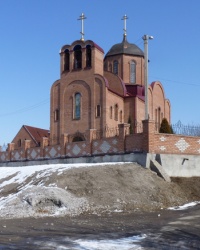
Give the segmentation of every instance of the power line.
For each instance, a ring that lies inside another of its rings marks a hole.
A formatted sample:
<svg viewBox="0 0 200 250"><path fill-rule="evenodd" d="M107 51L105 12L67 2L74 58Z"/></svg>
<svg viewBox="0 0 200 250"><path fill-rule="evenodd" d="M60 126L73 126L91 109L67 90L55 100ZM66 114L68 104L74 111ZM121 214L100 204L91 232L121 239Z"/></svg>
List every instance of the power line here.
<svg viewBox="0 0 200 250"><path fill-rule="evenodd" d="M30 106L25 107L21 109L13 111L8 113L0 114L0 117L8 116L17 114L29 111L30 110L40 107L48 103L50 98L43 100L40 102Z"/></svg>
<svg viewBox="0 0 200 250"><path fill-rule="evenodd" d="M190 83L188 83L180 81L172 80L163 78L156 76L154 76L150 75L150 77L156 78L161 80L166 81L177 83L186 85L199 86L200 88L200 84Z"/></svg>

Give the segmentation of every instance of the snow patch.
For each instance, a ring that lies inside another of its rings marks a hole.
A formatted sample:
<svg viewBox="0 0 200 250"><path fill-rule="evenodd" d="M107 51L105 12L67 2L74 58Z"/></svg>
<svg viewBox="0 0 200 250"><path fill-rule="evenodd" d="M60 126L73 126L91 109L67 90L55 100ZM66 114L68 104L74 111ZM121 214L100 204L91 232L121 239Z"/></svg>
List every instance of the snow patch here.
<svg viewBox="0 0 200 250"><path fill-rule="evenodd" d="M1 167L0 192L8 195L0 198L0 217L11 218L19 218L33 216L31 217L58 216L66 215L73 216L89 210L89 204L86 198L77 197L69 192L65 186L65 189L58 188L56 182L45 185L53 173L60 176L65 171L74 168L100 167L107 165L120 165L125 163L110 163L84 164L78 163L80 164L62 164L40 165L21 167Z"/></svg>
<svg viewBox="0 0 200 250"><path fill-rule="evenodd" d="M63 249L90 250L119 250L140 250L144 249L140 246L140 242L146 238L147 237L144 233L143 235L139 235L127 237L125 237L117 239L81 239L75 240L73 241L72 239L68 238L63 239L64 243L66 241L70 248L66 248L66 246L58 243L54 241L54 242L49 241L47 242L38 241L34 243L40 247L42 246L50 249L54 248L55 249Z"/></svg>
<svg viewBox="0 0 200 250"><path fill-rule="evenodd" d="M14 194L9 196L0 201L0 217L17 218L33 216L32 217L50 216L61 215L65 215L69 214L71 216L79 214L87 209L88 203L86 199L82 198L78 198L74 196L70 193L64 190L59 188L47 187L41 187L33 186Z"/></svg>
<svg viewBox="0 0 200 250"><path fill-rule="evenodd" d="M196 202L198 201L194 202L193 202L185 204L181 206L171 207L167 208L170 210L185 210L189 208L197 205L200 204L200 202Z"/></svg>

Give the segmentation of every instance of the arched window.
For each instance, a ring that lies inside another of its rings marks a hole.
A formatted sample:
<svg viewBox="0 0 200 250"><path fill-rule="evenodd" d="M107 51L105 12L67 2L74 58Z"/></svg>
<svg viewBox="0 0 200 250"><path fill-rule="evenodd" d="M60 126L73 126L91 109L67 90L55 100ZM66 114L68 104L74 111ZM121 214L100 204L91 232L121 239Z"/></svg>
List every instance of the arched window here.
<svg viewBox="0 0 200 250"><path fill-rule="evenodd" d="M91 45L87 45L86 48L86 67L88 67L88 68L92 66L92 56L91 49Z"/></svg>
<svg viewBox="0 0 200 250"><path fill-rule="evenodd" d="M114 74L118 74L118 61L116 59L113 63L113 72Z"/></svg>
<svg viewBox="0 0 200 250"><path fill-rule="evenodd" d="M110 110L110 119L114 118L113 117L113 107L111 105Z"/></svg>
<svg viewBox="0 0 200 250"><path fill-rule="evenodd" d="M64 71L69 71L70 60L70 56L69 51L67 48L64 52Z"/></svg>
<svg viewBox="0 0 200 250"><path fill-rule="evenodd" d="M157 109L155 109L155 118L156 124L158 122L157 113Z"/></svg>
<svg viewBox="0 0 200 250"><path fill-rule="evenodd" d="M160 128L161 120L161 108L159 106L158 111L158 124Z"/></svg>
<svg viewBox="0 0 200 250"><path fill-rule="evenodd" d="M120 122L121 124L123 119L122 118L122 109L120 112Z"/></svg>
<svg viewBox="0 0 200 250"><path fill-rule="evenodd" d="M74 69L81 69L82 67L82 52L81 48L82 49L80 45L76 45L74 48Z"/></svg>
<svg viewBox="0 0 200 250"><path fill-rule="evenodd" d="M83 141L83 138L79 136L77 136L73 138L72 142L76 142Z"/></svg>
<svg viewBox="0 0 200 250"><path fill-rule="evenodd" d="M156 109L155 110L155 119L156 127L156 131L158 131L160 127L159 120L159 108L158 108Z"/></svg>
<svg viewBox="0 0 200 250"><path fill-rule="evenodd" d="M59 119L59 110L57 108L54 112L54 121L58 121Z"/></svg>
<svg viewBox="0 0 200 250"><path fill-rule="evenodd" d="M116 104L115 107L115 120L118 121L118 104Z"/></svg>
<svg viewBox="0 0 200 250"><path fill-rule="evenodd" d="M22 145L22 140L20 138L18 141L18 147L21 147Z"/></svg>
<svg viewBox="0 0 200 250"><path fill-rule="evenodd" d="M130 64L130 83L135 84L136 82L136 65L134 61L131 61Z"/></svg>
<svg viewBox="0 0 200 250"><path fill-rule="evenodd" d="M80 93L76 93L75 95L74 102L74 119L80 119L81 115L81 95Z"/></svg>
<svg viewBox="0 0 200 250"><path fill-rule="evenodd" d="M96 117L100 117L101 115L101 107L102 106L98 105L96 107Z"/></svg>
<svg viewBox="0 0 200 250"><path fill-rule="evenodd" d="M109 71L112 72L112 64L110 62L109 67Z"/></svg>
<svg viewBox="0 0 200 250"><path fill-rule="evenodd" d="M104 71L105 71L109 70L107 68L107 62L104 62Z"/></svg>

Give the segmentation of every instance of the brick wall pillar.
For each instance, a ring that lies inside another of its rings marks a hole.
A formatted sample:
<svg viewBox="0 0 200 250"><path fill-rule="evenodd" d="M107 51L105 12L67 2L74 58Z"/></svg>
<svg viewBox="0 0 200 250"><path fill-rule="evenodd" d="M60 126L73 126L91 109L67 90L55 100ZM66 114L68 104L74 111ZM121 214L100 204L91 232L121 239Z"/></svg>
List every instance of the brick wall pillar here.
<svg viewBox="0 0 200 250"><path fill-rule="evenodd" d="M26 159L27 159L27 149L29 149L31 144L31 140L24 140L23 143L23 158Z"/></svg>
<svg viewBox="0 0 200 250"><path fill-rule="evenodd" d="M61 139L60 143L61 147L61 156L65 156L66 154L66 145L69 141L68 136L69 135L65 133L61 135Z"/></svg>
<svg viewBox="0 0 200 250"><path fill-rule="evenodd" d="M122 124L118 124L119 132L119 137L124 138L125 138L125 136L130 134L130 124L126 123Z"/></svg>
<svg viewBox="0 0 200 250"><path fill-rule="evenodd" d="M86 48L82 48L82 69L86 68Z"/></svg>
<svg viewBox="0 0 200 250"><path fill-rule="evenodd" d="M125 152L126 148L125 147L125 141L126 135L130 134L130 124L125 123L123 124L118 124L119 132L119 140L118 147L120 151L121 152Z"/></svg>
<svg viewBox="0 0 200 250"><path fill-rule="evenodd" d="M90 155L94 154L93 153L93 145L92 147L93 143L93 137L95 132L96 134L96 129L89 129L88 131L87 129L85 136L86 134L86 140L90 145Z"/></svg>
<svg viewBox="0 0 200 250"><path fill-rule="evenodd" d="M155 127L155 121L153 120L145 120L141 121L143 122L143 151L147 153L153 153L154 151L154 143Z"/></svg>
<svg viewBox="0 0 200 250"><path fill-rule="evenodd" d="M96 131L96 129L88 129L90 130L86 130L86 135L85 133L86 137L86 140L90 142L91 143L93 139L93 135Z"/></svg>
<svg viewBox="0 0 200 250"><path fill-rule="evenodd" d="M12 152L15 148L15 143L8 143L8 149L7 147L8 153L8 159L6 160L11 161L12 159Z"/></svg>
<svg viewBox="0 0 200 250"><path fill-rule="evenodd" d="M43 137L40 145L41 150L40 151L40 156L42 159L45 155L44 152L44 148L48 146L49 144L49 139L47 137Z"/></svg>

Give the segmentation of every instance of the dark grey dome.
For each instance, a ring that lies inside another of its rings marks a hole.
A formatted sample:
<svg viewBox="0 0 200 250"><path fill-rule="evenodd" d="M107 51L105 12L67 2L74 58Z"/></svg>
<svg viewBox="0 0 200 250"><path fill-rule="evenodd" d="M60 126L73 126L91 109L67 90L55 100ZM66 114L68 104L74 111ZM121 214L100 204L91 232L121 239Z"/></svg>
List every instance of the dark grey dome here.
<svg viewBox="0 0 200 250"><path fill-rule="evenodd" d="M124 38L122 42L123 43L120 43L113 45L106 55L106 57L115 55L124 54L137 56L141 56L144 57L144 53L139 47L134 44L130 44L127 40L125 35Z"/></svg>

